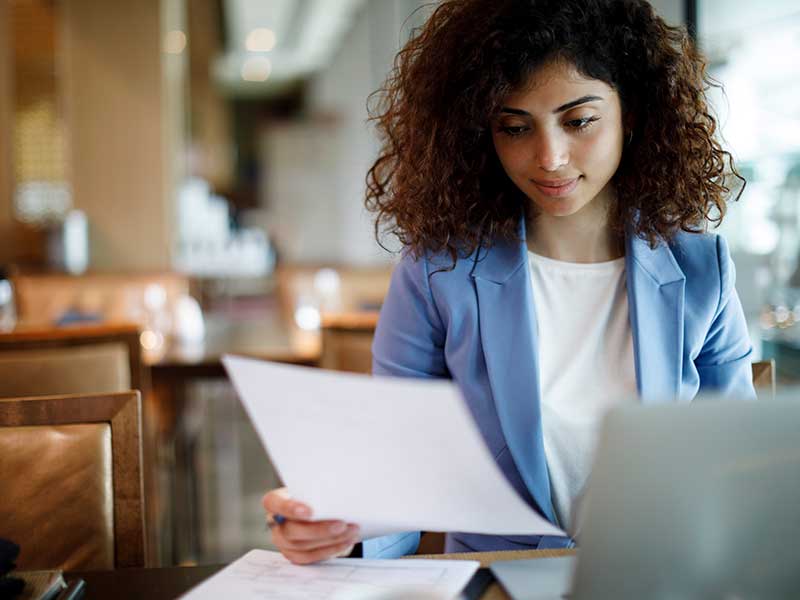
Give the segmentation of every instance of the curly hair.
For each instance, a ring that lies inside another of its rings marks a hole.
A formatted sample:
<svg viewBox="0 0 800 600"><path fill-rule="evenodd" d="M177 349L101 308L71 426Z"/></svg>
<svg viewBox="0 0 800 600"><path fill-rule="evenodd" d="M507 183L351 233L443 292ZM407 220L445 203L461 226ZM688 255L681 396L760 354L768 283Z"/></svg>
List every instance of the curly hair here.
<svg viewBox="0 0 800 600"><path fill-rule="evenodd" d="M383 234L392 234L414 254L447 252L454 261L499 238L516 239L520 220L532 204L503 172L492 145L490 120L508 94L526 83L535 70L553 60L565 60L588 78L602 80L618 92L630 138L613 179L618 194L608 219L619 234L628 229L654 246L661 240L670 240L678 230L697 232L724 218L731 174L743 182L730 156L715 138L716 122L707 104L706 91L715 84L705 73L705 62L684 29L668 26L645 0L444 0L399 53L384 86L369 97L370 120L376 122L383 147L367 175L366 208L376 214L375 232L380 244Z"/></svg>

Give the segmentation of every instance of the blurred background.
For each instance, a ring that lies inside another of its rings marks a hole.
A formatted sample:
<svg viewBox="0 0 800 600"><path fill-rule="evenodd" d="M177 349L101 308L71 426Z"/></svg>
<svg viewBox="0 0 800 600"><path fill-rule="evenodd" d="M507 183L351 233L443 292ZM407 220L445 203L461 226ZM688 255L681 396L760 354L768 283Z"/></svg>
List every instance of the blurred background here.
<svg viewBox="0 0 800 600"><path fill-rule="evenodd" d="M100 328L116 323L134 323L143 354L144 419L151 446L145 449L149 525L158 563L175 564L227 562L253 546L268 547L259 498L279 481L225 378L218 358L227 351L297 364L363 372L369 370L369 345L394 258L377 244L363 204L365 174L377 154L378 140L367 121L366 100L387 76L396 52L436 5L415 0L3 0L0 7L0 328L10 334L64 327ZM775 358L781 380L800 379L800 272L798 266L800 228L800 7L792 0L745 4L730 0L659 0L653 4L669 22L688 25L710 60L710 73L724 85L726 94L712 94L724 139L749 182L740 202L732 206L723 228L738 268L738 285L758 358Z"/></svg>

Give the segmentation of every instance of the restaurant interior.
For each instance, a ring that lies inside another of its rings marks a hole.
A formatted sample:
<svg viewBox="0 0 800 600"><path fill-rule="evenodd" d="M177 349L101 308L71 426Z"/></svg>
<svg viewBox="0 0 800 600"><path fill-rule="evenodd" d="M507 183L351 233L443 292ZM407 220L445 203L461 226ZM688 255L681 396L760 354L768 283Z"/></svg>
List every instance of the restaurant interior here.
<svg viewBox="0 0 800 600"><path fill-rule="evenodd" d="M0 398L47 397L43 405L7 404L0 414L0 536L22 545L18 567L79 570L229 563L252 547L270 548L260 498L281 483L226 376L220 357L237 354L290 364L369 374L372 337L397 254L396 240L376 237L371 215L363 207L365 176L380 143L368 119L367 98L388 76L396 52L436 5L420 0L5 0L0 3ZM668 21L690 25L726 93L713 96L725 142L732 149L749 183L723 227L737 267L737 288L746 313L763 386L800 381L800 118L797 59L800 54L800 10L794 1L742 4L733 0L653 1ZM441 551L441 539L430 535L420 552Z"/></svg>

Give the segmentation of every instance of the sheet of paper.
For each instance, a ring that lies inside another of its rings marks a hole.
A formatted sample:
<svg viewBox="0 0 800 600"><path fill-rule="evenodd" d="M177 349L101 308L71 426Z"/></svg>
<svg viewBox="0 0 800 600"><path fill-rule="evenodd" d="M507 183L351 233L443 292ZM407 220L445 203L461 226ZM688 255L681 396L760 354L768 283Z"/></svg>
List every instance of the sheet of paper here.
<svg viewBox="0 0 800 600"><path fill-rule="evenodd" d="M442 599L455 597L466 585L479 566L478 561L424 560L418 559L398 560L334 559L319 564L302 566L293 565L279 553L262 550L252 550L242 557L183 596L185 600L217 600L221 598L249 599L314 600L340 600L419 598Z"/></svg>
<svg viewBox="0 0 800 600"><path fill-rule="evenodd" d="M491 534L565 535L533 510L516 493L495 464L456 386L450 381L375 377L278 364L227 355L222 360L272 462L293 496L311 506L316 519L339 519L359 524L364 538L401 531L455 531Z"/></svg>

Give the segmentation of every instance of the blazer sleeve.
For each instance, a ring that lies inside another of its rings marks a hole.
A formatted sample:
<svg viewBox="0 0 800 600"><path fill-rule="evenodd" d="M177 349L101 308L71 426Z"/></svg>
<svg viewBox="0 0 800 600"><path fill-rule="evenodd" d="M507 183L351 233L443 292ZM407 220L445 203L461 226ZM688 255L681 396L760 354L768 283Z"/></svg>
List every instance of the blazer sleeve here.
<svg viewBox="0 0 800 600"><path fill-rule="evenodd" d="M695 361L700 379L700 390L743 399L756 399L756 394L753 386L751 361L752 349L749 334L743 310L735 288L735 268L729 253L727 244L722 236L716 236L720 296L718 305L701 351Z"/></svg>
<svg viewBox="0 0 800 600"><path fill-rule="evenodd" d="M416 260L409 254L405 254L393 272L388 293L383 304L372 348L373 359L372 370L374 375L426 378L438 378L449 377L444 358L445 329L434 301L430 285L428 261L423 258Z"/></svg>
<svg viewBox="0 0 800 600"><path fill-rule="evenodd" d="M430 289L427 262L423 257L415 261L409 254L405 254L393 272L388 293L383 304L372 348L373 358L372 369L373 375L427 378L447 377L448 373L445 365L443 350L445 334ZM362 557L367 558L394 558L415 552L419 544L420 532L414 531L369 539L362 541Z"/></svg>

